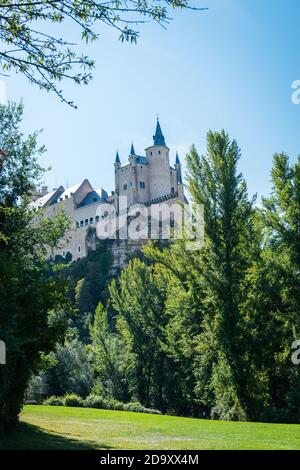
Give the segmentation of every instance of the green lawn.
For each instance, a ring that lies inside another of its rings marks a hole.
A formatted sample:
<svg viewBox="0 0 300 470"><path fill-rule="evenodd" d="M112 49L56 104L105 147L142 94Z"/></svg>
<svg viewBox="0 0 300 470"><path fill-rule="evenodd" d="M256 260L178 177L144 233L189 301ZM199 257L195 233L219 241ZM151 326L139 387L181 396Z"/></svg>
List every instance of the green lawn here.
<svg viewBox="0 0 300 470"><path fill-rule="evenodd" d="M245 423L222 422L165 416L123 412L77 408L36 406L26 406L21 416L21 424L19 430L5 437L0 443L0 450L9 449L136 449L198 450L203 449L300 449L300 425L288 425Z"/></svg>

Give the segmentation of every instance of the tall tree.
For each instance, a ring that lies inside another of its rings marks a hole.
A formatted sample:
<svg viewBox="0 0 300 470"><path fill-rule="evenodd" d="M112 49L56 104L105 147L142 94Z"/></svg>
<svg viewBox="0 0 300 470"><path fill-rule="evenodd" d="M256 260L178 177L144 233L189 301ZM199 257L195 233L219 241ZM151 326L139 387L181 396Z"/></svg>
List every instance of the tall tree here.
<svg viewBox="0 0 300 470"><path fill-rule="evenodd" d="M137 259L130 262L128 268L122 271L119 282L113 281L110 287L111 300L114 308L117 313L117 327L126 345L128 360L128 372L131 376L131 394L137 398L143 405L163 408L163 395L165 364L165 354L162 350L160 343L163 337L163 330L167 320L164 314L164 307L166 292L163 287L161 275Z"/></svg>
<svg viewBox="0 0 300 470"><path fill-rule="evenodd" d="M128 392L128 380L126 368L127 363L126 352L126 346L123 341L121 336L114 330L113 326L108 319L108 313L100 302L95 313L94 321L90 329L92 342L91 349L93 354L96 373L96 380L97 388L101 390L102 394L118 400L127 401L129 397Z"/></svg>
<svg viewBox="0 0 300 470"><path fill-rule="evenodd" d="M209 132L207 138L207 154L199 156L194 146L187 155L188 179L189 188L195 203L204 204L206 243L202 256L203 278L202 287L205 298L205 315L202 326L203 332L199 334L198 391L198 396L205 395L208 380L214 406L214 416L226 419L246 419L251 416L261 397L259 373L251 362L247 362L246 346L249 332L245 328L245 313L242 308L247 290L247 286L245 281L248 270L259 253L255 230L253 200L249 200L245 181L238 171L238 164L240 157L240 150L236 142L223 131L221 133Z"/></svg>
<svg viewBox="0 0 300 470"><path fill-rule="evenodd" d="M26 202L41 171L37 159L44 149L38 147L36 133L25 139L20 130L23 109L21 105L10 104L8 107L0 106L0 137L2 149L5 149L5 158L0 177L0 338L5 342L7 350L7 362L0 370L0 429L6 429L16 423L22 404L24 393L31 373L36 372L41 362L43 354L50 352L62 334L64 322L61 310L65 305L65 288L59 277L55 276L51 264L46 261L46 254L56 246L69 224L63 214L59 214L53 221L41 218L39 226L34 223L35 213L28 211Z"/></svg>
<svg viewBox="0 0 300 470"><path fill-rule="evenodd" d="M260 287L264 297L264 303L270 319L269 324L273 327L268 329L270 335L266 339L271 346L272 353L266 359L270 380L271 403L276 410L278 419L282 418L279 413L287 409L289 419L294 422L300 420L300 372L298 367L291 362L292 343L300 338L300 273L299 269L300 263L300 156L293 165L286 154L282 153L274 156L272 172L272 189L270 197L264 199L264 219L268 232L267 231L265 254L263 260L263 267L257 275L255 279ZM283 412L283 419L287 418L287 414ZM255 308L259 311L258 306L254 302Z"/></svg>

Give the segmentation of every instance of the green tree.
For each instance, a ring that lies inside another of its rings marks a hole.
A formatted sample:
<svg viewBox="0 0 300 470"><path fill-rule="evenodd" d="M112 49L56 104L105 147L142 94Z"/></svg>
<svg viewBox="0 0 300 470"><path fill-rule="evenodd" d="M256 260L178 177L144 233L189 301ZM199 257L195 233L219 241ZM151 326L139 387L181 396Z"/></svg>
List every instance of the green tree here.
<svg viewBox="0 0 300 470"><path fill-rule="evenodd" d="M88 348L80 339L77 331L73 329L68 331L64 344L58 344L55 351L50 356L52 365L40 373L39 377L43 379L43 392L44 396L62 396L68 393L74 393L85 398L90 392L94 383L94 370L93 370L91 354Z"/></svg>
<svg viewBox="0 0 300 470"><path fill-rule="evenodd" d="M164 306L166 294L166 290L163 286L161 276L155 272L141 261L137 259L130 262L128 268L122 271L118 282L113 281L110 287L110 292L112 304L117 314L117 328L124 341L128 363L128 373L130 377L131 391L131 396L145 405L160 408L164 407L163 399L165 376L165 353L161 350L160 342L163 337L164 326L167 320L164 314Z"/></svg>
<svg viewBox="0 0 300 470"><path fill-rule="evenodd" d="M69 225L63 214L59 214L56 219L50 220L41 217L40 225L34 224L35 213L28 211L26 201L33 188L34 184L42 172L37 160L44 149L37 146L37 133L31 135L25 140L19 129L21 123L23 106L11 104L8 107L0 106L0 134L1 146L6 155L0 177L0 338L6 343L7 353L7 364L0 368L0 427L5 430L16 423L30 375L38 371L44 353L49 353L62 336L64 327L64 316L62 312L66 304L65 287L59 276L54 273L53 267L45 258L55 247Z"/></svg>
<svg viewBox="0 0 300 470"><path fill-rule="evenodd" d="M125 346L120 335L115 331L108 319L108 313L100 302L94 315L94 321L90 329L92 343L91 345L96 375L96 385L98 390L100 389L102 394L111 398L123 401L128 401L129 396L128 391L128 383L126 367Z"/></svg>
<svg viewBox="0 0 300 470"><path fill-rule="evenodd" d="M240 157L240 150L236 142L223 131L221 133L209 132L207 138L207 154L199 156L194 146L187 155L188 179L189 188L194 202L204 205L205 217L206 246L201 254L201 263L203 271L203 279L201 285L205 299L205 315L203 319L198 348L199 358L197 372L198 378L197 391L200 398L210 390L214 416L226 419L237 419L242 420L252 416L261 400L265 389L264 379L251 361L247 360L246 348L251 334L245 326L245 313L242 308L247 292L246 275L259 253L259 245L254 222L255 212L253 205L255 199L249 200L245 181L237 168Z"/></svg>
<svg viewBox="0 0 300 470"><path fill-rule="evenodd" d="M300 274L299 270L300 260L300 156L293 165L286 154L282 153L274 156L272 172L272 189L270 197L263 200L264 204L263 214L266 231L264 252L259 268L254 271L251 281L252 290L251 307L256 313L257 322L261 323L261 343L265 345L267 352L260 348L260 355L269 378L270 402L275 414L275 419L296 422L300 421L299 405L300 401L300 377L299 368L292 363L291 359L293 342L300 338Z"/></svg>
<svg viewBox="0 0 300 470"><path fill-rule="evenodd" d="M73 102L65 98L58 84L63 79L71 80L76 84L87 84L92 78L91 72L94 66L94 61L85 55L81 55L75 49L73 44L59 34L54 33L58 26L61 30L69 23L74 24L78 28L81 39L87 42L94 41L99 37L99 26L113 28L118 33L121 40L136 42L138 35L137 27L146 20L152 20L165 27L169 20L168 10L178 8L190 8L188 0L160 0L156 2L152 0L139 1L129 0L110 0L106 2L97 0L42 0L38 1L30 0L0 0L0 38L3 46L0 53L0 65L4 73L13 70L26 76L31 83L38 86L42 89L53 92L63 101L73 106Z"/></svg>

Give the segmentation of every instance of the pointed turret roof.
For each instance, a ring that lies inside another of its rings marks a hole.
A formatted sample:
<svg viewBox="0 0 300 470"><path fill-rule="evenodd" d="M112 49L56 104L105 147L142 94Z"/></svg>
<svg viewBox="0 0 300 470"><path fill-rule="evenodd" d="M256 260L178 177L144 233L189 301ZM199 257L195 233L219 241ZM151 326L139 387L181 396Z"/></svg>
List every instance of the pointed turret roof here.
<svg viewBox="0 0 300 470"><path fill-rule="evenodd" d="M180 165L181 164L180 161L179 156L177 151L176 154L176 165Z"/></svg>
<svg viewBox="0 0 300 470"><path fill-rule="evenodd" d="M153 136L154 144L154 145L161 146L166 146L165 139L160 126L159 120L157 117L157 122L155 135Z"/></svg>
<svg viewBox="0 0 300 470"><path fill-rule="evenodd" d="M121 162L119 156L118 149L116 153L115 163L120 164Z"/></svg>
<svg viewBox="0 0 300 470"><path fill-rule="evenodd" d="M131 146L130 155L137 155L135 154L135 150L134 147L133 143L132 141Z"/></svg>

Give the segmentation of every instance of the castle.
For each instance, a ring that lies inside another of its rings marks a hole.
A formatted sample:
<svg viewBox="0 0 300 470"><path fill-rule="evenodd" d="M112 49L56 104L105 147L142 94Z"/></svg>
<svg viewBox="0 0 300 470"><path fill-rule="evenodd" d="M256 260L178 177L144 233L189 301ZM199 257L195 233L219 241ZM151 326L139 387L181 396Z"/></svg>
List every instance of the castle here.
<svg viewBox="0 0 300 470"><path fill-rule="evenodd" d="M76 260L87 255L89 248L87 241L87 234L90 227L95 227L101 217L99 210L103 206L111 205L118 214L120 207L120 201L126 197L129 207L141 204L149 208L163 204L171 205L179 201L186 202L182 177L182 167L177 152L174 166L170 166L170 150L167 145L158 118L155 133L153 137L153 144L145 149L145 156L137 155L132 143L127 163L122 164L117 150L114 166L115 170L115 189L109 193L102 188L95 190L87 179L79 184L66 189L62 185L49 193L45 186L33 196L30 206L32 210L44 209L46 217L53 217L62 206L72 222L72 227L60 247L54 255L65 257L68 252L72 254L72 259ZM123 265L127 251L135 250L138 244L134 241L128 248L128 244L116 243L114 256L116 265Z"/></svg>

